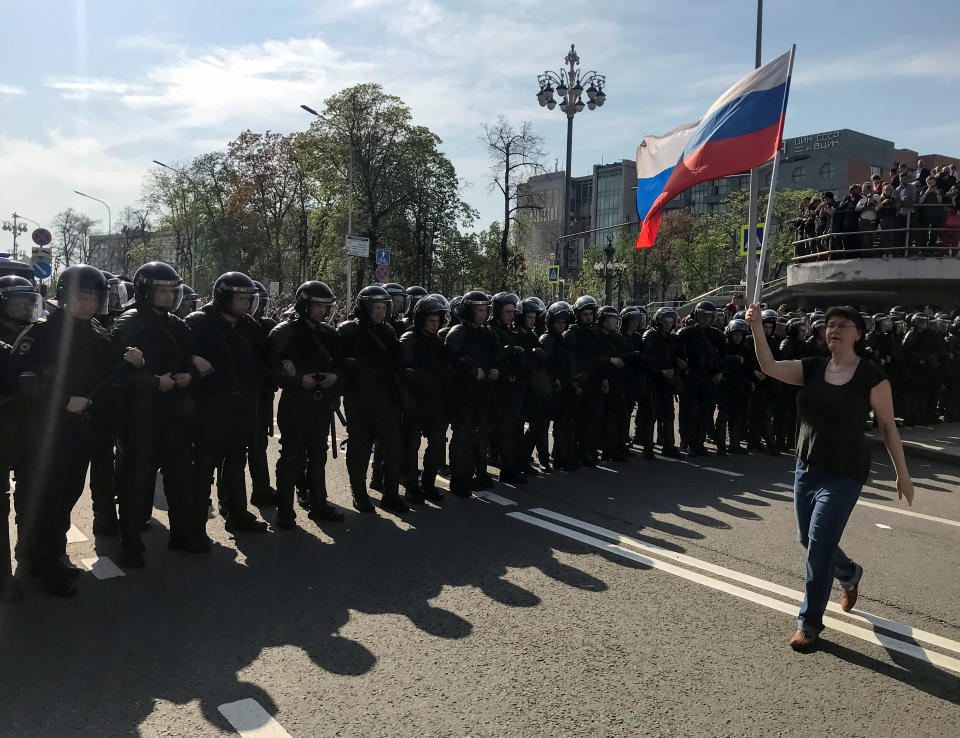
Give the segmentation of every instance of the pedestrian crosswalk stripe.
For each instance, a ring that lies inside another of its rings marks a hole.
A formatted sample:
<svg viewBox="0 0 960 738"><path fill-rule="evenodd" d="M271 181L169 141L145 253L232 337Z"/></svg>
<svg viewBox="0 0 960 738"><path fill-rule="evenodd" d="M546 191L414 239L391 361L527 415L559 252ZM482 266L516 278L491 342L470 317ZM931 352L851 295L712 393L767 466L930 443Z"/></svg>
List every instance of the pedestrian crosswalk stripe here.
<svg viewBox="0 0 960 738"><path fill-rule="evenodd" d="M290 738L290 734L255 700L251 698L246 698L235 702L219 705L218 710L238 733L244 738Z"/></svg>
<svg viewBox="0 0 960 738"><path fill-rule="evenodd" d="M611 539L622 545L628 545L639 550L714 574L797 601L802 603L804 594L788 587L660 547L637 539L622 535L615 531L598 526L542 508L532 508L529 512L567 524ZM905 636L917 641L949 650L960 654L960 643L932 633L916 629L911 626L858 610L847 613L840 608L839 604L831 602L827 605L829 610L843 616ZM517 513L507 513L515 517Z"/></svg>
<svg viewBox="0 0 960 738"><path fill-rule="evenodd" d="M476 497L496 503L503 506L513 506L517 504L514 501L491 492L486 492L482 491L474 493Z"/></svg>
<svg viewBox="0 0 960 738"><path fill-rule="evenodd" d="M81 563L99 579L106 579L125 576L124 572L108 557L93 557L81 559Z"/></svg>
<svg viewBox="0 0 960 738"><path fill-rule="evenodd" d="M789 615L796 616L797 609L795 605L681 567L661 560L645 556L621 546L521 512L510 512L507 516L559 534L590 546L677 576ZM892 651L898 652L960 674L960 660L934 651L929 651L917 645L866 629L826 615L822 621L828 627ZM909 630L913 639L920 640L920 632L892 621L885 621ZM934 637L953 644L960 650L960 644L935 636ZM856 610L849 615L858 615ZM659 556L663 550L656 550Z"/></svg>
<svg viewBox="0 0 960 738"><path fill-rule="evenodd" d="M960 521L953 520L907 510L862 500L858 500L857 505L878 509L897 514L922 519L941 523L953 526L960 527Z"/></svg>

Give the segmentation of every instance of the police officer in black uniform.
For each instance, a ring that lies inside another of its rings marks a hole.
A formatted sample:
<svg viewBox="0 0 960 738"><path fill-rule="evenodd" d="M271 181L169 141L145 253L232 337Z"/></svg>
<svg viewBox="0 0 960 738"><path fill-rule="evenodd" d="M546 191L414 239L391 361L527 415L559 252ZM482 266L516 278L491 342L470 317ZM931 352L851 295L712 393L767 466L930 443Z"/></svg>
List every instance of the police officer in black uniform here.
<svg viewBox="0 0 960 738"><path fill-rule="evenodd" d="M520 313L515 319L519 342L524 347L525 355L527 383L523 396L522 416L527 426L523 435L518 471L527 474L537 473L531 463L532 452L536 449L541 469L545 474L551 471L549 452L549 420L547 405L553 390L551 378L544 364L545 355L539 340L544 322L546 307L538 297L530 296L521 301Z"/></svg>
<svg viewBox="0 0 960 738"><path fill-rule="evenodd" d="M9 543L7 523L10 508L10 476L19 464L23 453L22 446L25 436L20 416L15 405L16 389L14 378L8 374L9 354L12 346L27 327L39 320L43 312L43 299L29 279L15 275L0 276L0 372L0 519L0 558L7 552L7 559L0 563L0 601L17 601L23 597L19 585L10 575ZM20 504L24 495L18 493L15 497L18 519L21 514Z"/></svg>
<svg viewBox="0 0 960 738"><path fill-rule="evenodd" d="M714 410L716 406L716 389L722 379L724 340L723 334L713 326L717 312L715 305L709 301L705 300L697 303L692 313L692 323L682 328L677 334L687 363L679 405L681 417L681 437L687 443L689 456L703 456L707 453L704 443L708 432L712 432L714 427Z"/></svg>
<svg viewBox="0 0 960 738"><path fill-rule="evenodd" d="M575 471L579 466L575 430L576 391L575 386L575 364L572 352L563 335L574 319L572 307L566 301L558 301L548 306L545 319L546 331L540 338L540 344L544 352L544 365L551 383L551 391L546 403L546 412L553 425L553 445L552 454L555 468L566 471Z"/></svg>
<svg viewBox="0 0 960 738"><path fill-rule="evenodd" d="M753 372L757 365L752 345L746 340L751 332L748 324L742 319L733 319L724 329L726 344L723 361L723 377L718 390L717 399L718 409L715 436L719 455L723 455L728 451L734 454L742 454L747 452L741 444L746 435L746 425L750 394L754 383Z"/></svg>
<svg viewBox="0 0 960 738"><path fill-rule="evenodd" d="M12 574L9 530L10 496L10 472L15 452L14 445L18 436L16 425L10 422L16 414L13 405L16 398L12 378L9 371L10 353L12 346L0 340L0 602L17 602L23 599L22 588ZM4 300L1 291L0 301Z"/></svg>
<svg viewBox="0 0 960 738"><path fill-rule="evenodd" d="M610 461L626 461L629 455L626 445L629 419L626 397L626 385L628 381L627 365L636 359L630 342L619 333L619 313L614 306L603 306L598 313L598 333L607 345L607 355L610 359L603 367L601 375L601 393L602 413L601 417L602 437L601 443L603 458Z"/></svg>
<svg viewBox="0 0 960 738"><path fill-rule="evenodd" d="M264 352L262 357L261 382L257 405L253 434L247 456L248 467L252 485L250 504L259 507L277 505L277 494L270 484L269 466L267 460L268 439L273 436L274 416L274 397L277 387L273 373L267 366L266 338L278 323L265 314L270 304L269 293L261 282L253 280L258 291L259 301L253 316L261 328L264 340Z"/></svg>
<svg viewBox="0 0 960 738"><path fill-rule="evenodd" d="M904 424L908 426L938 422L937 401L941 381L939 373L945 346L939 338L929 327L929 319L926 314L917 312L910 321L910 328L904 337L902 344L902 350L911 381L910 386L908 410L904 418Z"/></svg>
<svg viewBox="0 0 960 738"><path fill-rule="evenodd" d="M674 397L680 385L679 374L682 363L681 347L677 338L673 331L678 321L678 314L673 308L661 307L655 312L651 327L644 332L642 343L645 364L651 368L651 389L653 412L657 425L657 436L661 446L661 454L671 458L679 458L679 451L676 446L674 424L675 415L674 404Z"/></svg>
<svg viewBox="0 0 960 738"><path fill-rule="evenodd" d="M635 358L630 363L626 369L625 397L627 409L626 441L630 442L629 427L630 417L635 407L633 443L643 448L642 455L644 459L654 460L653 439L654 416L653 412L651 386L651 372L655 370L649 363L647 355L643 348L643 335L647 327L647 311L641 306L628 306L620 312L620 333L627 340Z"/></svg>
<svg viewBox="0 0 960 738"><path fill-rule="evenodd" d="M399 341L389 322L392 303L391 294L383 287L369 286L362 289L358 294L352 318L340 324L338 330L344 342L344 350L348 361L353 360L347 376L344 396L348 436L346 461L355 507L359 512L372 513L374 509L367 492L366 478L374 443L379 442L382 452L382 509L399 514L408 512L409 508L400 497L398 488L402 456L401 446L402 426L399 374L402 369Z"/></svg>
<svg viewBox="0 0 960 738"><path fill-rule="evenodd" d="M598 459L598 449L602 436L601 418L602 412L601 383L610 359L609 347L597 331L596 322L599 306L592 296L586 295L578 298L573 307L575 322L564 334L564 339L570 347L576 366L576 385L578 390L576 398L576 429L579 464L586 466L596 466Z"/></svg>
<svg viewBox="0 0 960 738"><path fill-rule="evenodd" d="M205 509L204 500L196 501L192 475L192 428L195 420L193 399L189 389L196 375L190 331L182 320L174 315L182 294L179 276L173 266L160 262L150 262L140 267L134 276L135 308L125 311L113 324L110 332L115 352L120 355L129 345L140 349L144 357L143 365L127 371L121 380L120 406L123 410L118 431L117 482L121 544L119 563L124 567L139 568L145 565L141 536L142 522L151 515L157 473L162 470L164 490L168 505L170 528L169 549L188 552L209 552L209 539L201 535L198 517Z"/></svg>
<svg viewBox="0 0 960 738"><path fill-rule="evenodd" d="M19 338L11 353L11 373L16 376L26 436L46 441L24 446L24 461L18 468L18 494L25 492L18 556L21 563L29 559L32 572L41 576L44 589L57 596L73 596L77 589L71 580L77 570L66 563L66 533L70 526L70 513L82 493L93 447L92 440L104 431L102 410L110 405L109 384L117 372L110 340L94 316L105 312L108 295L107 282L100 270L88 265L71 265L62 272L57 283L56 296L59 308L47 320L34 323ZM121 366L140 366L144 360L140 351L127 348Z"/></svg>
<svg viewBox="0 0 960 738"><path fill-rule="evenodd" d="M406 309L402 320L396 324L403 330L397 331L398 339L405 332L414 326L414 310L417 302L428 294L426 289L418 285L413 285L404 290L406 297Z"/></svg>
<svg viewBox="0 0 960 738"><path fill-rule="evenodd" d="M491 410L491 445L500 470L499 481L520 484L527 482L518 469L521 461L522 417L522 402L526 380L525 353L519 333L514 326L514 321L520 306L519 297L513 293L501 292L493 296L491 303L492 312L488 325L490 332L496 340L497 350L492 363L499 369L499 378L493 383Z"/></svg>
<svg viewBox="0 0 960 738"><path fill-rule="evenodd" d="M777 402L782 385L779 381L765 375L758 368L754 370L755 381L749 409L749 449L757 451L763 451L772 455L779 455L774 428L774 416ZM761 314L764 336L775 359L780 360L780 342L776 337L774 332L778 323L778 314L774 309L764 309ZM748 339L752 348L753 340L751 335Z"/></svg>
<svg viewBox="0 0 960 738"><path fill-rule="evenodd" d="M278 499L276 525L280 528L293 528L295 524L294 493L299 479L306 477L310 500L309 516L314 522L343 520L343 514L327 501L325 468L335 411L339 406L346 361L342 337L328 322L336 303L334 294L324 282L308 280L297 289L294 303L295 312L271 331L268 340L268 380L281 388L277 419L280 435L280 453L276 469Z"/></svg>
<svg viewBox="0 0 960 738"><path fill-rule="evenodd" d="M411 316L412 326L399 338L403 368L403 430L403 467L407 502L420 505L427 499L436 502L444 499L435 484L440 465L445 458L446 428L448 421L447 403L453 372L449 351L438 335L448 319L450 305L441 294L429 294L418 299ZM421 437L426 439L422 473L417 473Z"/></svg>
<svg viewBox="0 0 960 738"><path fill-rule="evenodd" d="M259 298L258 289L250 277L240 272L226 272L215 281L211 303L189 316L186 321L193 333L195 364L201 378L194 391L197 402L197 434L194 457L195 500L204 507L199 537L204 536L206 516L205 501L209 500L214 473L216 469L220 508L226 516L225 526L229 532L245 531L264 532L268 526L247 509L245 477L244 473L247 450L252 436L260 387L261 360L264 340L262 330L253 317Z"/></svg>
<svg viewBox="0 0 960 738"><path fill-rule="evenodd" d="M491 427L488 421L489 404L492 396L491 383L496 382L501 374L494 361L500 346L486 324L490 304L488 296L478 291L471 291L464 295L460 308L461 322L450 330L445 340L454 363L455 381L454 401L451 413L452 435L449 454L451 470L450 492L458 496L469 497L474 487L481 488L492 485L492 480L486 472L486 462Z"/></svg>
<svg viewBox="0 0 960 738"><path fill-rule="evenodd" d="M114 405L107 410L111 416L104 426L104 433L94 441L89 473L92 506L93 512L93 532L95 536L116 536L119 532L117 509L115 444L117 432L123 419L124 409L121 405ZM117 276L107 271L103 271L108 287L108 300L103 314L97 316L97 321L109 332L113 324L126 308L133 295L127 293L126 283ZM145 521L149 521L151 515L147 514Z"/></svg>
<svg viewBox="0 0 960 738"><path fill-rule="evenodd" d="M180 305L174 313L179 318L184 319L189 315L202 307L202 299L190 285L182 284L183 295Z"/></svg>

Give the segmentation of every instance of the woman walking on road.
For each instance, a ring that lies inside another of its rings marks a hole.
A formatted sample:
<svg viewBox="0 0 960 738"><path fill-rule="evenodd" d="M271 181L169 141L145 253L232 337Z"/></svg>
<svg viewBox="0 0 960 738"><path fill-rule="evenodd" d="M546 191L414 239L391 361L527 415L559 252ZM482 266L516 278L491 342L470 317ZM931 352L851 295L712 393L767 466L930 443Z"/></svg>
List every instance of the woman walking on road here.
<svg viewBox="0 0 960 738"><path fill-rule="evenodd" d="M845 612L854 609L863 568L852 560L838 547L843 531L869 473L870 453L864 431L870 408L874 413L887 449L896 471L898 496L912 506L914 492L894 418L890 383L878 368L858 356L854 348L865 336L865 325L860 313L851 307L833 307L826 312L826 338L831 357L814 356L798 360L774 361L762 327L762 305L751 304L745 316L753 334L756 355L763 373L785 383L802 386L797 396L799 426L794 491L794 501L800 541L806 550L805 597L798 618L798 629L789 642L796 651L809 651L817 644L834 577L842 587L841 607Z"/></svg>

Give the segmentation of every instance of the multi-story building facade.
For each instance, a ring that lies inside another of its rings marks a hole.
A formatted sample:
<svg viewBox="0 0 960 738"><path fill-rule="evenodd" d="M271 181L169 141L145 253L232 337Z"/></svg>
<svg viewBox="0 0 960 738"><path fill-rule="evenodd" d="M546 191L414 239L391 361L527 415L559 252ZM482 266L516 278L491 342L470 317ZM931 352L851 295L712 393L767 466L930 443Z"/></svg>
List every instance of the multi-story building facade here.
<svg viewBox="0 0 960 738"><path fill-rule="evenodd" d="M636 172L635 161L624 160L616 163L595 165L590 175L571 178L569 234L608 228L615 233L614 226L637 221L635 193ZM558 240L562 234L564 171L557 171L531 177L519 190L520 203L529 207L523 225L518 230L518 235L529 265L552 263L555 259ZM577 269L582 265L584 248L591 243L604 241L604 231L572 239L568 253L568 268Z"/></svg>
<svg viewBox="0 0 960 738"><path fill-rule="evenodd" d="M89 236L89 263L97 268L119 275L132 277L133 272L144 262L154 260L176 265L176 238L172 231L162 230L161 231L132 234L115 234L93 235Z"/></svg>

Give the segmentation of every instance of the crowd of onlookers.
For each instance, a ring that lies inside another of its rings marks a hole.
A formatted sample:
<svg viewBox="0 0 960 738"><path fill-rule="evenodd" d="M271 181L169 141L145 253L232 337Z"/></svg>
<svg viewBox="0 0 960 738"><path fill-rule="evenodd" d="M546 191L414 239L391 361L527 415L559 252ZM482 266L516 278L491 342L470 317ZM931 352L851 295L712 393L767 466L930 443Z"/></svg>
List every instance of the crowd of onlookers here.
<svg viewBox="0 0 960 738"><path fill-rule="evenodd" d="M953 164L927 168L921 159L913 170L903 164L891 169L887 180L878 173L864 183L851 185L843 199L837 200L833 192L826 191L816 198L802 198L797 216L790 222L796 231L796 256L820 259L837 258L832 252L846 252L839 258L918 255L957 255L960 236L960 190L957 166Z"/></svg>

